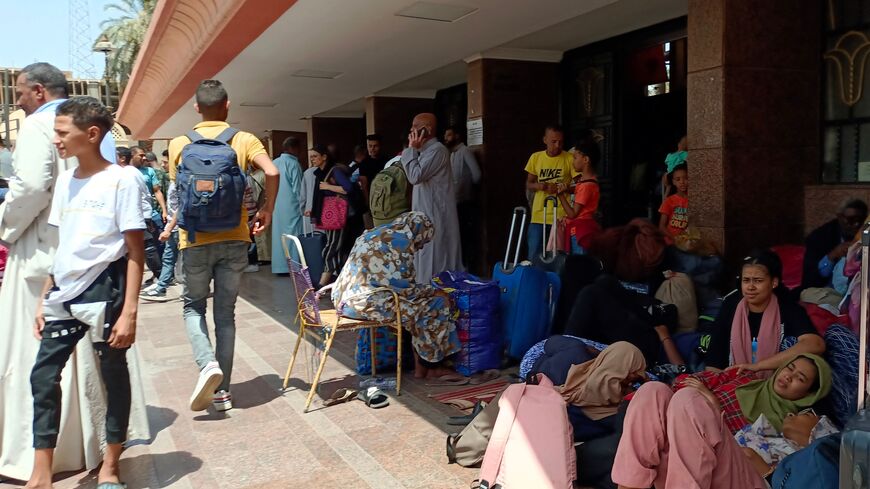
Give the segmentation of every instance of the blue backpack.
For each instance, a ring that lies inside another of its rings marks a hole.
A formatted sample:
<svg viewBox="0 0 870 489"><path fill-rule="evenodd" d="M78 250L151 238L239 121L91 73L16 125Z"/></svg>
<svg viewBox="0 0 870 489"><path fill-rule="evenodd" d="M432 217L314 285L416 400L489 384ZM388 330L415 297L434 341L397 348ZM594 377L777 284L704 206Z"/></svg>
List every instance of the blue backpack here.
<svg viewBox="0 0 870 489"><path fill-rule="evenodd" d="M839 459L841 439L841 434L837 433L818 439L808 446L784 458L777 466L772 476L771 489L839 489Z"/></svg>
<svg viewBox="0 0 870 489"><path fill-rule="evenodd" d="M188 242L195 242L197 232L217 232L235 229L241 223L246 179L238 164L236 151L228 144L238 131L237 129L227 128L214 139L205 138L195 131L190 131L186 136L192 141L183 148L176 178L179 199L178 226L188 232Z"/></svg>

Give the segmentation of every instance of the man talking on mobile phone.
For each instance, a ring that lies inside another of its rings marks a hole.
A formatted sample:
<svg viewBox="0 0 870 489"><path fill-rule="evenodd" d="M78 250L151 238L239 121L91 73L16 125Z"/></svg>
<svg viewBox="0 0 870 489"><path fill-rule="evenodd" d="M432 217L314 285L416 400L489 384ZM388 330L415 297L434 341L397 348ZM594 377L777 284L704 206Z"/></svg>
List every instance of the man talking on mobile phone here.
<svg viewBox="0 0 870 489"><path fill-rule="evenodd" d="M462 270L460 235L452 178L449 150L435 138L437 125L435 115L431 113L422 113L414 117L408 140L408 147L403 151L401 159L409 182L414 185L412 196L412 210L421 212L427 215L435 226L435 234L434 239L415 255L416 282L420 284L428 284L433 276L445 270Z"/></svg>

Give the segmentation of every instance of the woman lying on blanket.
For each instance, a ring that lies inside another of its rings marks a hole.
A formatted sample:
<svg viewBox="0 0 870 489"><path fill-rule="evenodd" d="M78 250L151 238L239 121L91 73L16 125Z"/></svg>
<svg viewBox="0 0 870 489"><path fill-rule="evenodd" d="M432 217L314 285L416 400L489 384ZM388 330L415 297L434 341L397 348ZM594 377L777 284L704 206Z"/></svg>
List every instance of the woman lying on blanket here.
<svg viewBox="0 0 870 489"><path fill-rule="evenodd" d="M803 353L822 355L825 350L825 342L816 332L804 309L784 295L776 293L781 286L782 265L778 256L769 249L754 253L745 259L742 266L740 280L741 294L733 294L726 299L714 325L706 360L708 369L717 370L728 368L755 371L772 371L788 359ZM787 336L797 337L797 343L786 350L780 351L781 340Z"/></svg>
<svg viewBox="0 0 870 489"><path fill-rule="evenodd" d="M416 361L415 377L437 377L452 372L435 364L461 349L450 307L449 296L428 284L416 284L415 279L414 254L433 238L435 230L431 220L421 212L409 212L386 224L363 233L356 241L348 259L341 271L332 292L332 300L341 315L355 319L381 321L394 319L393 294L376 289L390 288L399 295L403 328L411 333Z"/></svg>
<svg viewBox="0 0 870 489"><path fill-rule="evenodd" d="M796 415L825 397L832 386L830 368L822 358L812 354L794 356L765 381L753 372L734 369L723 372L705 372L679 378L675 392L665 384L657 382L647 383L638 390L629 404L622 435L611 475L620 488L684 488L688 487L762 489L768 487L763 478L771 474L776 466L766 463L761 454L739 446L733 435L746 425L755 422L763 415L774 429L801 444L807 444L808 438L806 418Z"/></svg>
<svg viewBox="0 0 870 489"><path fill-rule="evenodd" d="M631 384L646 379L646 363L643 355L638 348L627 342L617 342L607 347L594 359L571 367L568 371L565 383L561 388L561 395L568 405L569 418L574 429L575 441L585 441L609 434L614 428L612 420L617 412L619 404L632 389Z"/></svg>

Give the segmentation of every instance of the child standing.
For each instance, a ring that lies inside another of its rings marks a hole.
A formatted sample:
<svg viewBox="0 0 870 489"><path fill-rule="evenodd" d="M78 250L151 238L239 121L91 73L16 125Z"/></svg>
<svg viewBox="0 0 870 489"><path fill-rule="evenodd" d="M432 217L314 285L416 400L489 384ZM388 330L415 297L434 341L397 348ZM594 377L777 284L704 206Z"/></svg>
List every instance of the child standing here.
<svg viewBox="0 0 870 489"><path fill-rule="evenodd" d="M93 97L79 97L64 102L57 108L54 141L62 158L78 157L79 166L60 175L57 180L48 223L59 228L59 245L49 278L44 287L44 301L37 306L34 334L41 344L31 374L31 386L34 399L33 427L35 455L33 472L26 488L52 488L52 461L59 431L61 394L59 384L62 370L79 340L88 336L99 356L100 368L108 399L106 414L106 447L102 466L97 477L100 489L120 489L119 460L129 421L131 392L126 353L135 340L138 303L137 297L143 274L145 224L139 204L141 196L138 184L129 173L105 160L100 153L100 143L113 124L112 113Z"/></svg>
<svg viewBox="0 0 870 489"><path fill-rule="evenodd" d="M659 209L660 217L659 227L666 235L668 244L673 244L673 238L684 232L688 225L688 169L686 164L680 164L675 167L668 177L671 185L676 188L676 193L665 198Z"/></svg>
<svg viewBox="0 0 870 489"><path fill-rule="evenodd" d="M557 189L560 201L568 220L567 227L570 234L571 253L576 255L585 254L584 244L587 237L599 231L600 227L595 218L599 203L600 191L597 179L596 167L600 159L601 155L598 144L593 141L583 141L573 149L573 169L581 175L575 186L573 203L570 202L565 192L569 187L565 184L558 184Z"/></svg>
<svg viewBox="0 0 870 489"><path fill-rule="evenodd" d="M675 152L667 154L665 160L666 169L662 176L662 197L663 199L670 195L673 187L669 180L669 176L677 166L686 164L688 155L687 150L687 136L683 135L677 143L677 149Z"/></svg>

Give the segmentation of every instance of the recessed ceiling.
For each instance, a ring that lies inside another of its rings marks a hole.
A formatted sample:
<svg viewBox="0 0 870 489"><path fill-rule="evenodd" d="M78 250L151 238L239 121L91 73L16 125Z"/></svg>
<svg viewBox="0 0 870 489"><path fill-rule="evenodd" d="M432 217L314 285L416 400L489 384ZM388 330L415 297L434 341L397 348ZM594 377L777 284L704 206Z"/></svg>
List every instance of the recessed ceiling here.
<svg viewBox="0 0 870 489"><path fill-rule="evenodd" d="M343 73L339 72L320 70L304 69L295 71L290 76L304 78L327 79L334 79L338 77Z"/></svg>
<svg viewBox="0 0 870 489"><path fill-rule="evenodd" d="M231 104L231 117L242 129L259 134L271 129L305 131L306 125L303 119L315 115L347 116L358 117L364 112L364 98L370 94L433 97L436 90L466 82L464 58L496 48L566 50L590 42L588 33L614 35L686 14L688 0L458 0L455 5L478 10L456 22L426 21L394 15L417 4L404 0L353 2L345 0L299 0L226 66L213 76L224 83L232 101L264 102L275 103L281 110ZM164 138L183 133L199 120L197 114L187 104L162 124L152 137Z"/></svg>
<svg viewBox="0 0 870 489"><path fill-rule="evenodd" d="M444 22L454 22L463 18L479 10L474 7L463 6L421 1L413 4L397 12L395 16Z"/></svg>
<svg viewBox="0 0 870 489"><path fill-rule="evenodd" d="M274 102L251 102L247 101L239 104L240 106L245 107L249 107L270 108L274 107L278 104Z"/></svg>

